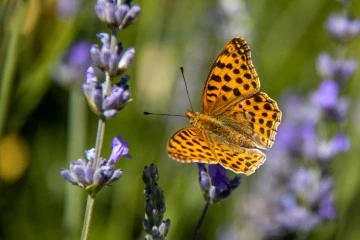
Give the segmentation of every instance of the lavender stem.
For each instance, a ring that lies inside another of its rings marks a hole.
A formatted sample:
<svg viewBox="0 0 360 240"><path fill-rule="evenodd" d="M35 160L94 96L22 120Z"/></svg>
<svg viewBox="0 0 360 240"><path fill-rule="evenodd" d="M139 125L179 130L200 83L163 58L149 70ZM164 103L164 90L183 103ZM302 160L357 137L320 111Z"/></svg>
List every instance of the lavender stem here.
<svg viewBox="0 0 360 240"><path fill-rule="evenodd" d="M192 239L192 240L196 240L200 232L200 231L202 224L207 212L210 205L210 198L208 198L208 199L201 215L196 226L196 228L193 234Z"/></svg>

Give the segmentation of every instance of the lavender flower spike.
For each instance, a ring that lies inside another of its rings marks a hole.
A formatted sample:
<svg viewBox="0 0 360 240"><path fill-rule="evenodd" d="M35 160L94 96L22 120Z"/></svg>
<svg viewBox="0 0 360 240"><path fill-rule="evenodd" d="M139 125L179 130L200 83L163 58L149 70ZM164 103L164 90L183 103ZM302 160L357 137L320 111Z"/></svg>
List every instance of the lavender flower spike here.
<svg viewBox="0 0 360 240"><path fill-rule="evenodd" d="M141 9L139 5L135 5L130 8L130 0L125 3L120 3L120 1L102 0L98 0L95 6L95 11L98 17L101 21L105 23L112 29L123 29L132 23L139 14Z"/></svg>
<svg viewBox="0 0 360 240"><path fill-rule="evenodd" d="M104 158L100 157L96 169L94 169L94 163L96 155L95 149L91 149L86 151L86 160L81 158L74 162L70 163L70 170L64 169L60 172L64 179L68 181L74 185L78 186L87 190L90 196L94 197L97 192L101 190L105 186L110 186L119 179L122 175L122 169L115 169L115 163L122 157L132 157L129 153L129 144L119 136L114 138L111 145L112 149L111 155L108 161Z"/></svg>
<svg viewBox="0 0 360 240"><path fill-rule="evenodd" d="M164 240L170 228L171 223L169 219L163 220L164 215L166 208L164 194L162 188L158 184L159 175L156 167L153 163L149 167L147 166L144 168L142 178L145 186L144 190L144 194L146 198L145 205L145 217L143 221L143 227L146 233L145 239L151 239Z"/></svg>

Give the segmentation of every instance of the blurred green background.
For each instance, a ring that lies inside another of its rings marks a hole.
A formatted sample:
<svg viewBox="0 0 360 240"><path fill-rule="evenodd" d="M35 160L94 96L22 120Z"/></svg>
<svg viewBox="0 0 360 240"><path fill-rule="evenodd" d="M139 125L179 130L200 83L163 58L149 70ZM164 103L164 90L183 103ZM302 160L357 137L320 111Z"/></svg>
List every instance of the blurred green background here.
<svg viewBox="0 0 360 240"><path fill-rule="evenodd" d="M198 183L197 168L190 164L182 164L170 159L166 152L166 141L176 130L188 124L187 119L141 115L143 111L182 114L189 108L179 67L184 66L191 99L196 110L200 110L202 89L212 62L225 44L235 36L243 36L252 48L253 61L262 83L262 90L278 101L285 90L294 89L304 93L316 89L321 80L317 75L315 65L317 55L323 51L334 51L335 45L323 28L330 13L340 11L336 0L255 0L251 1L231 0L169 0L140 1L134 2L142 6L142 14L131 27L120 33L119 37L125 47L134 46L136 50L135 60L128 72L131 76L130 84L133 100L116 118L107 122L103 156L109 156L111 138L119 134L130 143L130 151L134 158L121 160L119 165L125 173L119 182L97 195L90 239L142 239L144 234L142 228L144 200L141 176L143 167L153 162L157 165L160 176L160 183L165 193L167 208L165 216L173 222L167 239L189 239L204 206L204 202ZM59 14L56 0L35 0L21 1L1 0L0 5L0 55L1 97L7 101L1 103L0 132L0 239L79 239L86 194L61 179L59 169L68 166L69 158L73 160L83 156L84 150L92 148L95 143L97 119L88 109L78 91L62 87L54 82L54 69L73 42L84 40L93 43L99 43L96 33L109 31L98 20L93 12L95 1L77 1L78 7L74 14L66 17ZM360 176L359 146L360 148L359 73L356 73L344 92L352 98L350 112L346 128L352 142L351 150L334 161L335 193L339 217L335 221L322 225L307 235L307 239L360 239ZM266 164L251 176L242 178L242 183L229 199L211 207L203 227L200 239L222 239L218 230L239 223L239 232L247 220L241 213L242 201L257 185L253 183ZM358 38L348 45L347 56L360 60L360 42ZM65 203L71 201L77 206L68 217L64 215ZM360 16L360 2L355 0L351 7L351 14ZM66 189L74 189L75 198L68 198L65 194ZM78 100L77 109L69 110L70 100ZM70 137L78 144L68 152ZM72 130L67 129L74 118L78 121ZM71 226L63 226L66 218L71 222ZM72 236L72 229L78 229Z"/></svg>

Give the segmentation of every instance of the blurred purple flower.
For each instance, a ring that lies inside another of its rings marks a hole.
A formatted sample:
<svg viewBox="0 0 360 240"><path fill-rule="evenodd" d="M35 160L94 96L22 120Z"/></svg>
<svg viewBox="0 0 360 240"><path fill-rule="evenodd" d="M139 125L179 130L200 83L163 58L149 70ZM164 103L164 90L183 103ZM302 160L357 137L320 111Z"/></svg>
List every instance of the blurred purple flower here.
<svg viewBox="0 0 360 240"><path fill-rule="evenodd" d="M328 110L330 109L334 109L336 106L338 101L339 93L339 89L340 87L338 83L332 80L324 80L321 84L318 89L312 96L312 100L314 104L315 105Z"/></svg>
<svg viewBox="0 0 360 240"><path fill-rule="evenodd" d="M60 18L64 20L67 20L73 17L77 14L81 1L79 0L58 0L57 3L56 9L59 17Z"/></svg>
<svg viewBox="0 0 360 240"><path fill-rule="evenodd" d="M335 60L331 59L330 55L326 53L322 52L319 56L317 60L317 69L320 75L325 78L328 79L334 79L339 81L343 81L351 77L354 73L357 67L357 62L354 60Z"/></svg>
<svg viewBox="0 0 360 240"><path fill-rule="evenodd" d="M318 159L324 161L328 161L335 157L335 156L348 150L350 146L350 141L346 135L344 134L337 134L329 141L324 141L319 143L318 146L318 151L317 155Z"/></svg>
<svg viewBox="0 0 360 240"><path fill-rule="evenodd" d="M78 42L71 47L64 58L61 64L58 65L54 72L54 79L59 83L63 85L69 85L75 83L81 84L83 81L86 69L90 64L90 44L85 42Z"/></svg>
<svg viewBox="0 0 360 240"><path fill-rule="evenodd" d="M341 41L345 41L350 40L359 35L360 33L360 20L355 19L355 20L352 19L347 16L345 16L337 14L332 14L329 18L326 24L327 29L329 32L336 40Z"/></svg>
<svg viewBox="0 0 360 240"><path fill-rule="evenodd" d="M310 230L319 224L335 217L335 210L332 195L333 197L332 188L332 182L330 178L323 178L318 170L312 170L303 168L299 168L291 178L288 186L281 198L280 207L272 207L279 210L275 212L276 216L275 218L278 222L276 225L280 224L284 228L283 232L305 232Z"/></svg>

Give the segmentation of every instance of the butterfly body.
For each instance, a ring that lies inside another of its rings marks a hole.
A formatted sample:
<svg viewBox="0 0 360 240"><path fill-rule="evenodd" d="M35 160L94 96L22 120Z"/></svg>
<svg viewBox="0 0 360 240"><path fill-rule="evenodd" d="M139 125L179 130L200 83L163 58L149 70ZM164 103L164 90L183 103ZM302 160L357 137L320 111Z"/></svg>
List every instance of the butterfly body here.
<svg viewBox="0 0 360 240"><path fill-rule="evenodd" d="M218 164L237 173L242 173L248 175L252 174L258 167L264 163L266 156L260 149L266 149L271 148L274 142L278 126L281 120L281 113L275 101L259 90L260 82L251 60L250 48L243 38L238 37L231 40L223 49L216 59L208 76L203 92L202 113L191 111L185 112L192 126L185 127L174 134L168 142L167 149L170 157L181 162L198 162L212 164Z"/></svg>
<svg viewBox="0 0 360 240"><path fill-rule="evenodd" d="M185 115L189 117L190 123L198 128L206 134L208 138L213 139L216 141L226 144L235 148L241 147L250 148L256 147L251 137L250 133L243 132L246 128L244 123L241 127L235 125L231 125L232 122L221 119L221 116L211 116L197 112L188 111Z"/></svg>

